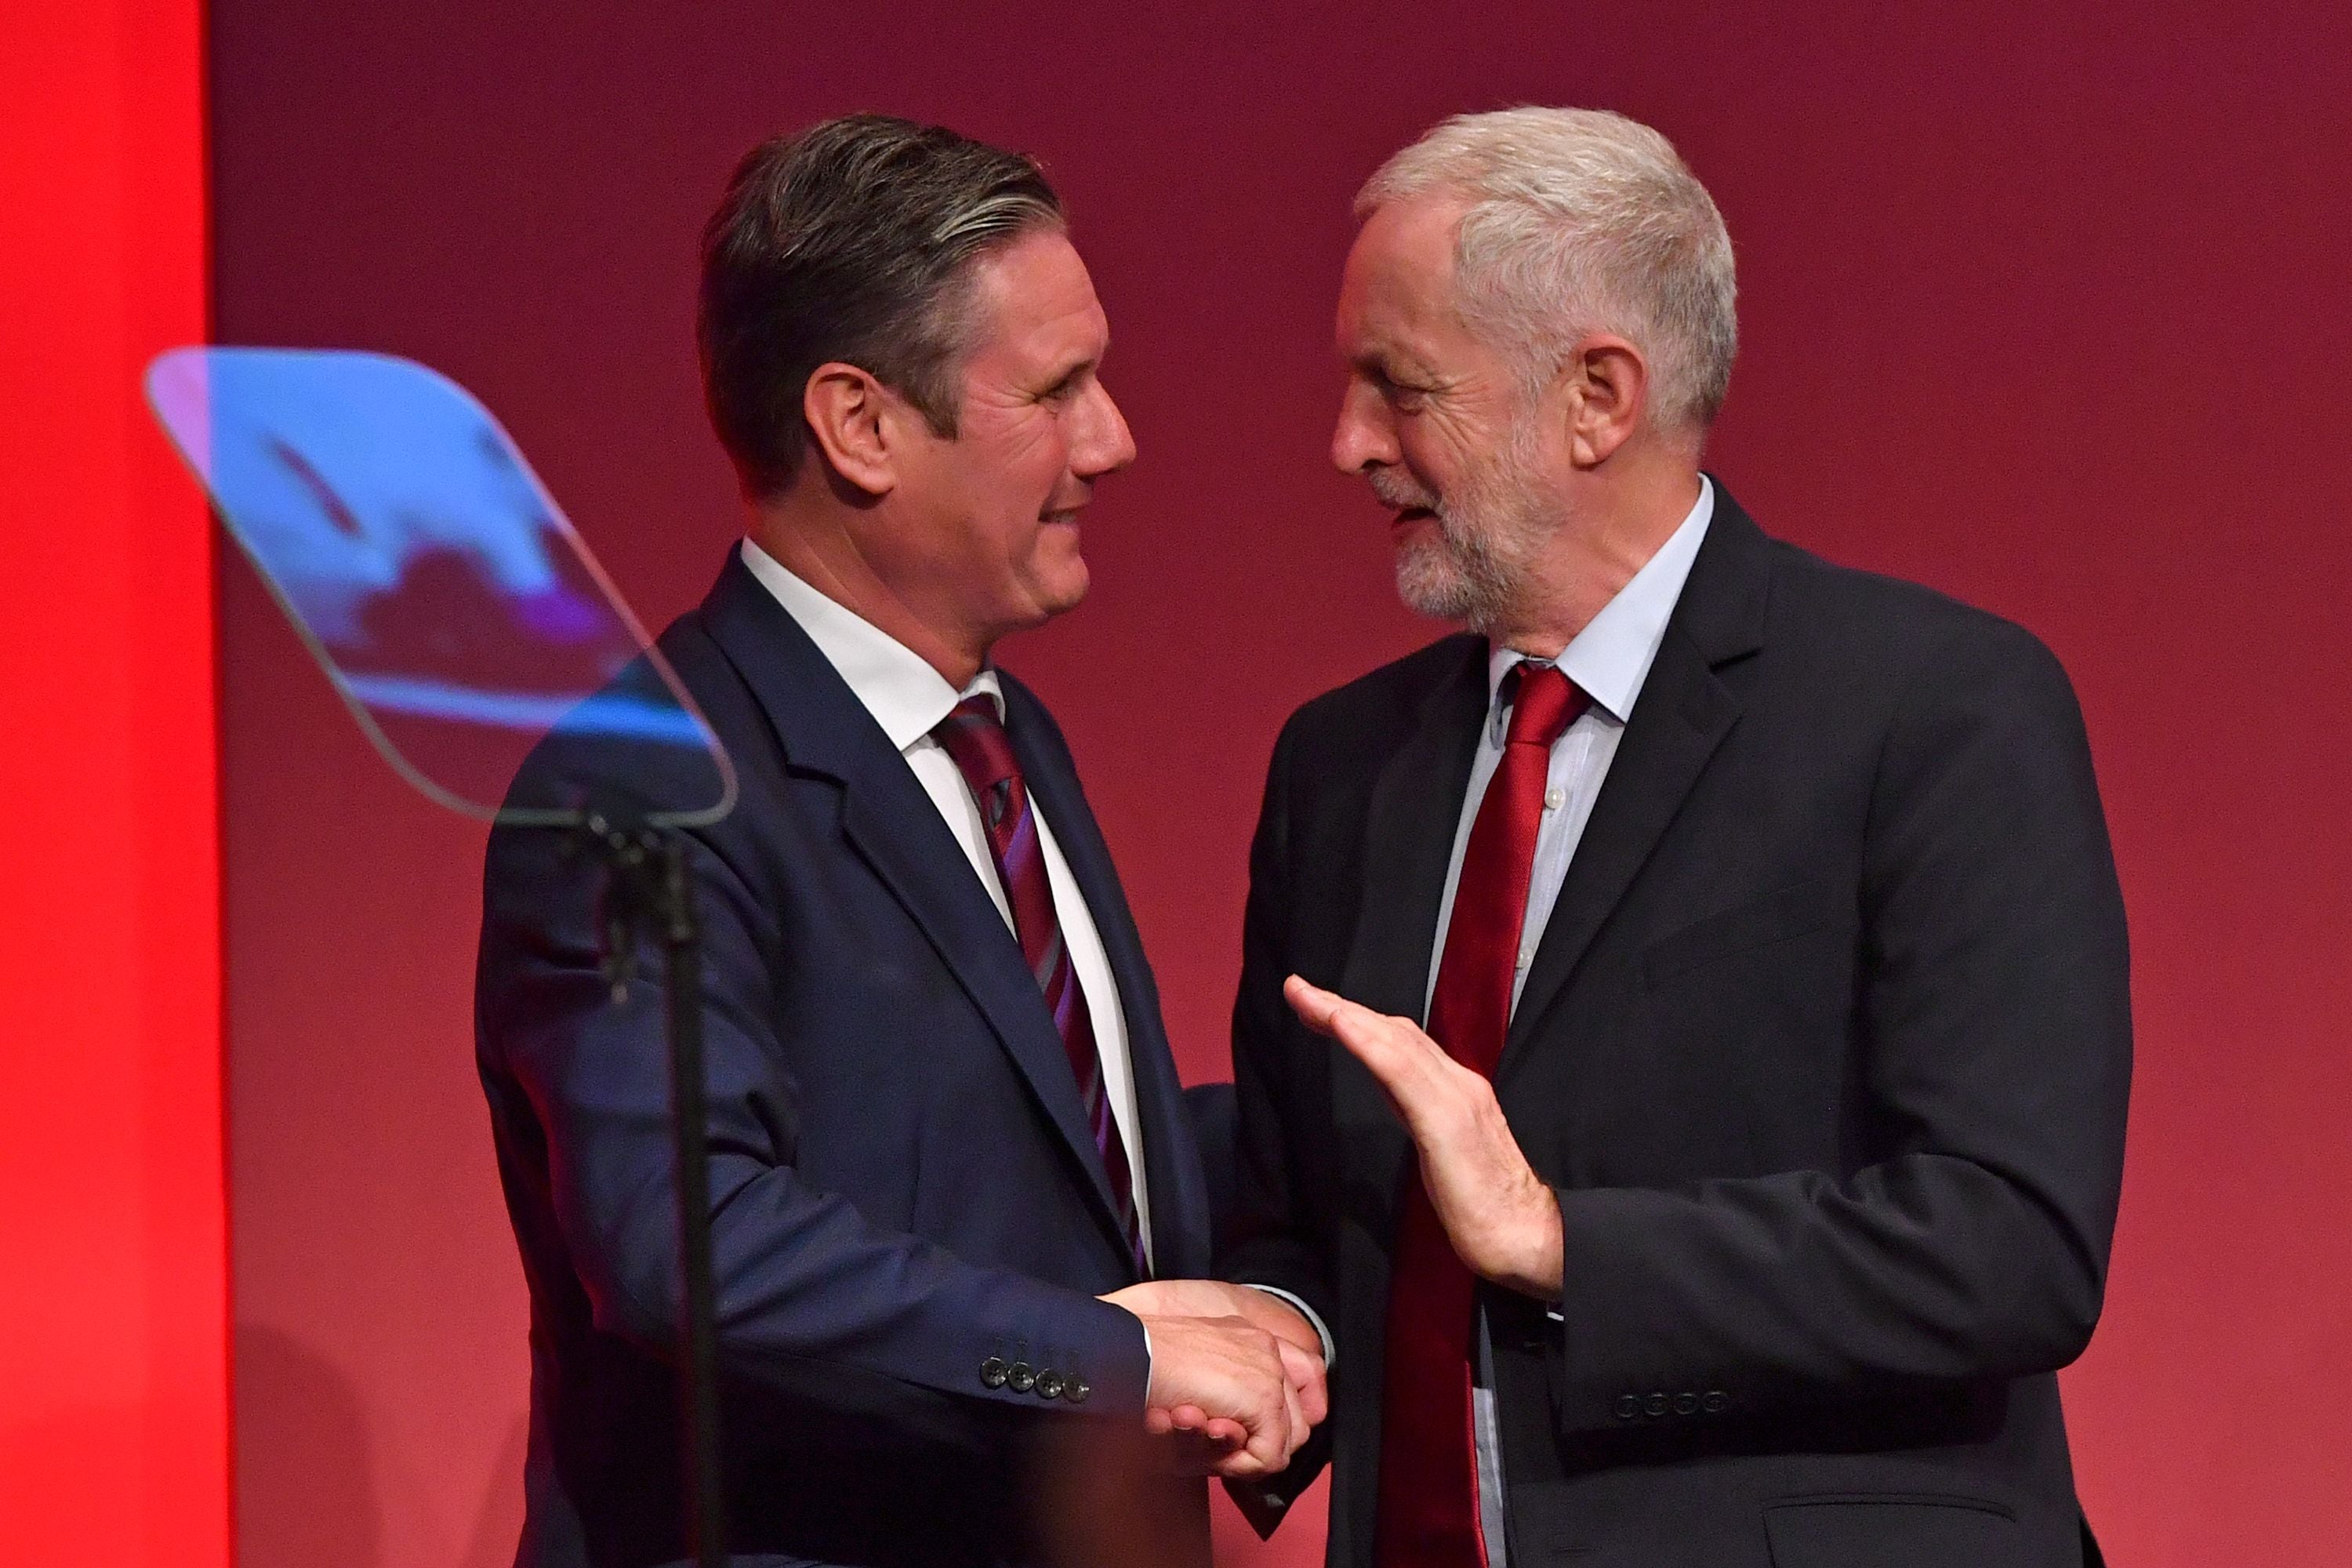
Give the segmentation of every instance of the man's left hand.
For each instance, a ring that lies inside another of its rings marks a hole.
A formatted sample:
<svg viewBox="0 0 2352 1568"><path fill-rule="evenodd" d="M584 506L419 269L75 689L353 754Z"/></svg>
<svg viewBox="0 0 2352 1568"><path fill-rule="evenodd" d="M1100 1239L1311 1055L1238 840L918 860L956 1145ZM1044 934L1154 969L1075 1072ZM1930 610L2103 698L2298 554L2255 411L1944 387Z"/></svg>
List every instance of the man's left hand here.
<svg viewBox="0 0 2352 1568"><path fill-rule="evenodd" d="M1544 1301L1557 1300L1562 1292L1563 1236L1557 1197L1527 1163L1486 1077L1456 1062L1412 1020L1376 1013L1292 974L1285 984L1285 997L1307 1026L1339 1042L1371 1071L1417 1145L1423 1181L1437 1216L1465 1266L1489 1280Z"/></svg>

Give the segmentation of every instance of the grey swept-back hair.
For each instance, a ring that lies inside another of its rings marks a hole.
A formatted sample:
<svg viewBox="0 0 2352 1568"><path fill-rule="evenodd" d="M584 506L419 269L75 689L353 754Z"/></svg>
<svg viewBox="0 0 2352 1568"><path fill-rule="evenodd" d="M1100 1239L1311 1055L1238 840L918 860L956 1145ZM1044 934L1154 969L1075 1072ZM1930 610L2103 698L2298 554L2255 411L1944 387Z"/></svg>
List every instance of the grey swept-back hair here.
<svg viewBox="0 0 2352 1568"><path fill-rule="evenodd" d="M1530 393L1549 383L1579 337L1601 330L1621 334L1641 349L1650 363L1652 418L1661 427L1704 431L1723 405L1737 347L1735 267L1729 237L1715 204L1664 137L1637 121L1603 110L1525 107L1450 118L1389 160L1364 186L1355 203L1359 218L1393 201L1436 192L1468 202L1456 238L1457 283L1468 323L1513 361Z"/></svg>
<svg viewBox="0 0 2352 1568"><path fill-rule="evenodd" d="M969 303L973 267L982 256L1032 231L1065 227L1062 203L1034 160L940 128L878 114L842 116L756 147L741 161L703 236L697 332L709 416L749 496L764 500L790 485L812 442L803 410L803 389L817 365L835 361L857 365L905 396L940 437L957 433L959 374L971 333Z"/></svg>

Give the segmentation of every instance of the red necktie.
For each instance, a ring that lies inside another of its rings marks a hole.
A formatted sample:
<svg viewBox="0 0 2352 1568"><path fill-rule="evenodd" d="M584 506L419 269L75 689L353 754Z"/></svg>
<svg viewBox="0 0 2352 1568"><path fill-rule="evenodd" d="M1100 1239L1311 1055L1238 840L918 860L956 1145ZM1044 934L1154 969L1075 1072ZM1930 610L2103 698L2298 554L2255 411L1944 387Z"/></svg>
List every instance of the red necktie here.
<svg viewBox="0 0 2352 1568"><path fill-rule="evenodd" d="M1475 1279L1454 1252L1419 1180L1408 1182L1398 1221L1384 1345L1384 1390L1375 1559L1380 1568L1483 1568L1487 1560L1479 1510L1471 1370ZM1465 852L1430 1011L1429 1032L1458 1062L1491 1078L1504 1045L1552 746L1589 700L1557 668L1521 663L1502 757L1479 805Z"/></svg>
<svg viewBox="0 0 2352 1568"><path fill-rule="evenodd" d="M1012 911L1018 942L1060 1034L1132 1258L1140 1277L1149 1278L1129 1158L1109 1103L1087 1005L1060 931L1035 819L1013 749L990 696L968 697L931 732L956 763L980 807L997 872Z"/></svg>

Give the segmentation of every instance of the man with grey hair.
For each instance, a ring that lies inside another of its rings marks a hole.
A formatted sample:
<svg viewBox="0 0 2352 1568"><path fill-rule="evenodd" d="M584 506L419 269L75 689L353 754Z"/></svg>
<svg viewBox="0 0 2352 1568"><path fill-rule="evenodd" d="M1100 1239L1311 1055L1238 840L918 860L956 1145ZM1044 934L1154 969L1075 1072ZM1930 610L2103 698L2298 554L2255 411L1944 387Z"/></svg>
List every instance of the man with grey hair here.
<svg viewBox="0 0 2352 1568"><path fill-rule="evenodd" d="M1654 1568L2076 1568L2086 1551L2053 1373L2082 1352L2098 1312L2118 1192L2130 1050L2124 915L2078 708L2060 666L2026 631L1918 587L1837 568L1765 535L1697 461L1736 350L1733 254L1715 205L1662 136L1613 113L1524 108L1452 120L1391 160L1364 188L1337 315L1348 380L1331 454L1386 506L1402 595L1468 628L1301 708L1277 741L1255 841L1234 1037L1243 1167L1228 1277L1289 1291L1329 1337L1333 1415L1297 1465L1237 1490L1264 1529L1328 1460L1331 1563L1347 1568L1610 1563Z"/></svg>
<svg viewBox="0 0 2352 1568"><path fill-rule="evenodd" d="M1204 1283L1171 1310L1133 1294L1138 1284L1208 1272L1208 1193L1137 931L1060 733L1040 700L991 661L997 640L1074 607L1088 586L1077 521L1097 482L1133 460L1133 441L1100 375L1108 329L1053 190L1032 161L935 127L856 115L761 145L743 161L705 233L699 330L709 409L742 483L748 526L706 600L667 630L660 646L736 763L740 804L688 840L704 942L710 1199L729 1547L744 1564L1206 1563L1205 1489L1181 1468L1249 1477L1279 1468L1324 1413L1319 1342L1296 1310L1267 1293ZM592 868L552 834L502 826L490 838L478 987L479 1062L532 1306L532 1413L521 1564L646 1568L687 1556L672 1363L679 1305L663 1010L648 961L618 1006L602 980ZM677 752L579 754L559 737L526 767L519 795L676 799Z"/></svg>

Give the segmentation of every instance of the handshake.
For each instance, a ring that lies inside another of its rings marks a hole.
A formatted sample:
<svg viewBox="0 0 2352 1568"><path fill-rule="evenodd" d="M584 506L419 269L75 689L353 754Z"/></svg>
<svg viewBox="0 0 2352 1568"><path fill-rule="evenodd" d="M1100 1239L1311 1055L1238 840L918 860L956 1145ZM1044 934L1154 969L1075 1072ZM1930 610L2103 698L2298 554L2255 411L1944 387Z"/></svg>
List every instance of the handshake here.
<svg viewBox="0 0 2352 1568"><path fill-rule="evenodd" d="M1253 1288L1211 1280L1156 1280L1131 1286L1101 1298L1137 1315L1145 1325L1152 1358L1146 1430L1177 1438L1186 1467L1232 1479L1263 1476L1282 1470L1328 1412L1323 1347L1316 1330L1297 1310L1277 1296Z"/></svg>
<svg viewBox="0 0 2352 1568"><path fill-rule="evenodd" d="M1380 1015L1291 975L1285 997L1307 1027L1339 1043L1372 1073L1416 1144L1423 1187L1455 1253L1473 1274L1539 1300L1558 1300L1562 1279L1563 1226L1554 1194L1529 1165L1507 1125L1487 1079L1454 1059L1411 1019ZM1282 1470L1328 1410L1321 1340L1311 1323L1284 1299L1256 1289L1213 1281L1174 1280L1141 1283L1102 1298L1142 1318L1153 1353L1147 1426L1153 1434L1180 1433L1209 1472L1235 1479Z"/></svg>

